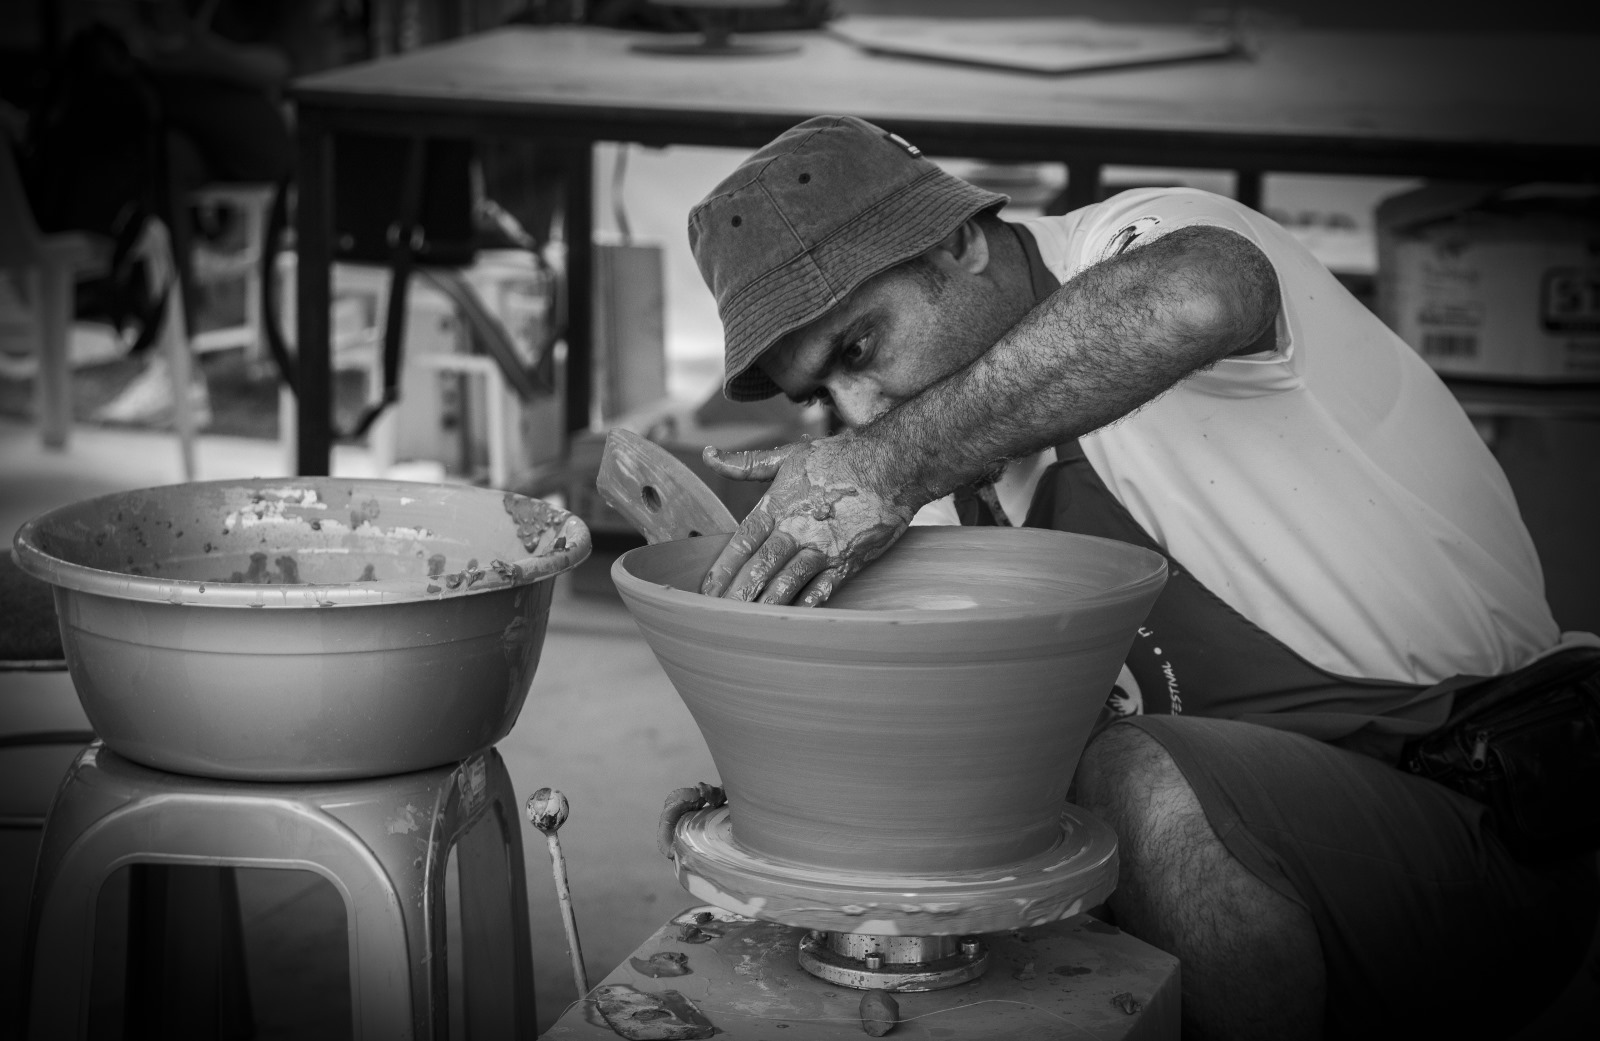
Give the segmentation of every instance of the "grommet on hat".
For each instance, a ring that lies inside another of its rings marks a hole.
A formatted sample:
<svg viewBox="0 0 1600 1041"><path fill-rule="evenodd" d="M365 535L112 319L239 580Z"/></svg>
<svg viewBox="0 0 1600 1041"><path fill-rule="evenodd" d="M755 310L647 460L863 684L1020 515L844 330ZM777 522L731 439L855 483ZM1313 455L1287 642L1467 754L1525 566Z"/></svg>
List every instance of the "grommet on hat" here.
<svg viewBox="0 0 1600 1041"><path fill-rule="evenodd" d="M904 138L853 116L818 116L795 126L752 155L689 213L689 235L696 261L717 302L725 337L724 395L735 401L755 401L780 393L780 388L754 364L778 339L824 315L868 279L935 246L969 218L1010 201L947 173Z"/></svg>

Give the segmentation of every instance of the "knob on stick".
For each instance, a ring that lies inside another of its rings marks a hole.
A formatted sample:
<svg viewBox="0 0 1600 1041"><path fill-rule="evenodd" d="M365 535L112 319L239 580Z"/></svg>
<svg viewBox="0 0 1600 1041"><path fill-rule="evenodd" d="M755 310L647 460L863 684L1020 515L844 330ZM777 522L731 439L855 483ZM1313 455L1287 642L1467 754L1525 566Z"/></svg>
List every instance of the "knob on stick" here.
<svg viewBox="0 0 1600 1041"><path fill-rule="evenodd" d="M567 936L574 980L581 999L589 990L570 894L565 862L557 836L558 831L568 818L570 809L567 799L561 791L549 788L541 788L532 795L525 806L530 823L545 836L550 854L557 897Z"/></svg>

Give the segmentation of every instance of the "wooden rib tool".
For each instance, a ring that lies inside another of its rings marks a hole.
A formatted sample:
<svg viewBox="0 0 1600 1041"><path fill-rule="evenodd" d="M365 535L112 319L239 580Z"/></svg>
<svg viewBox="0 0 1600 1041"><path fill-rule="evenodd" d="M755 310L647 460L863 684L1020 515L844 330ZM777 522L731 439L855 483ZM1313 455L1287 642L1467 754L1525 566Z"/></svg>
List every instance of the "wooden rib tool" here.
<svg viewBox="0 0 1600 1041"><path fill-rule="evenodd" d="M595 487L607 503L625 517L651 544L735 531L739 523L713 490L685 464L659 445L620 427L609 431Z"/></svg>

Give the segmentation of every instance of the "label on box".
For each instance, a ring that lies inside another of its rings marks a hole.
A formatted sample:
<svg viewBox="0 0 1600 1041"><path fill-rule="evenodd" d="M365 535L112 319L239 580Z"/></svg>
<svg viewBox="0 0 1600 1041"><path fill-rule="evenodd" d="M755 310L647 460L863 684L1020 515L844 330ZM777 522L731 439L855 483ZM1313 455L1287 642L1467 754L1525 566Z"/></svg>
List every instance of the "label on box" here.
<svg viewBox="0 0 1600 1041"><path fill-rule="evenodd" d="M1541 323L1545 330L1559 333L1600 332L1600 267L1562 267L1546 271L1542 282L1541 305Z"/></svg>
<svg viewBox="0 0 1600 1041"><path fill-rule="evenodd" d="M1587 260L1581 241L1474 240L1457 235L1442 234L1400 240L1393 247L1394 269L1385 273L1385 290L1393 295L1389 313L1395 331L1437 370L1445 374L1517 379L1582 379L1600 376L1600 270Z"/></svg>

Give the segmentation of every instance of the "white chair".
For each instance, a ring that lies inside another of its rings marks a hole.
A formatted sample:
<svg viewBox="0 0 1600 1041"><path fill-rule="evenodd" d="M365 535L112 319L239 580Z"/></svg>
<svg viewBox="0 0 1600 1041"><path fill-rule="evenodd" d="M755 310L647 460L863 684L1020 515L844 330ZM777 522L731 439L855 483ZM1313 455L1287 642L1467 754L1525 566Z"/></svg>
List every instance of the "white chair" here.
<svg viewBox="0 0 1600 1041"><path fill-rule="evenodd" d="M404 361L404 385L420 391L417 381L448 373L482 381L489 487L508 488L513 475L514 458L509 417L515 401L497 364L487 356L466 353L459 312L462 302L442 292L439 284L422 272L414 273L408 297L412 313L408 320ZM384 268L338 262L332 266L331 365L335 371L362 371L369 405L382 401L383 387L381 320L387 309L390 276ZM402 405L383 411L365 437L377 473L387 473L399 460ZM291 334L296 325L295 254L287 251L278 257L281 327ZM297 416L294 398L288 387L281 387L279 407L280 438L287 465L294 466ZM424 336L419 331L442 308L453 314L448 337Z"/></svg>
<svg viewBox="0 0 1600 1041"><path fill-rule="evenodd" d="M70 342L76 282L105 272L109 266L112 243L98 236L77 232L41 233L29 205L10 142L0 135L0 269L14 273L29 317L29 333L37 363L35 383L42 438L50 448L65 448L72 422ZM175 290L168 294L163 318L160 348L169 352L175 399L174 421L178 432L185 480L193 480L195 418L186 393L192 367L182 319L181 295ZM144 259L152 289L157 292L174 279L170 236L161 221L150 219L134 249Z"/></svg>
<svg viewBox="0 0 1600 1041"><path fill-rule="evenodd" d="M200 210L224 210L232 212L242 224L242 247L235 251L221 252L198 242L193 250L192 279L197 287L237 280L243 283L243 317L238 324L197 332L191 340L196 353L243 347L246 359L256 372L266 371L262 309L262 257L266 236L266 225L276 189L274 185L261 183L218 183L205 186L190 194L189 201Z"/></svg>

